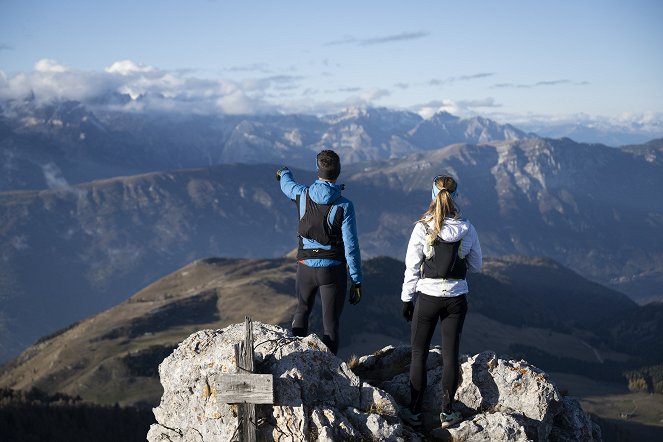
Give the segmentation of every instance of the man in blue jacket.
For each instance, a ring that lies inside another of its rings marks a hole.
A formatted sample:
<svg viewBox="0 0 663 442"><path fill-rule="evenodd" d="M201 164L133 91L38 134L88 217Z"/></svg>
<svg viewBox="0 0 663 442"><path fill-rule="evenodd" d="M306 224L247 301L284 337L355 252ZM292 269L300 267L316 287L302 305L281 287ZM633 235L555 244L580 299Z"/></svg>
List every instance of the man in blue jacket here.
<svg viewBox="0 0 663 442"><path fill-rule="evenodd" d="M308 187L295 181L291 171L286 167L279 169L276 175L283 193L297 204L299 215L299 244L297 257L296 292L298 304L292 323L292 331L295 336L306 336L308 332L308 321L315 302L315 295L319 290L322 304L324 335L322 339L332 353L336 354L339 346L339 320L343 307L346 293L348 271L352 283L348 302L354 305L360 301L362 293L361 284L362 280L360 251L357 236L354 208L352 202L340 195L344 186L335 184L341 170L339 157L333 150L323 150L316 157L318 179Z"/></svg>

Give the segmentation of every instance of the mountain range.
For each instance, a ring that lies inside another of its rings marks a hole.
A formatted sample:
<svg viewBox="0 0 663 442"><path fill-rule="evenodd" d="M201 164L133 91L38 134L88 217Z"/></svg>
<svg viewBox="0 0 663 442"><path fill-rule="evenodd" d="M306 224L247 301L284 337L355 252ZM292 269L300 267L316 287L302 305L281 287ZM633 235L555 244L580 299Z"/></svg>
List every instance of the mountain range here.
<svg viewBox="0 0 663 442"><path fill-rule="evenodd" d="M594 143L599 143L614 147L644 143L654 138L660 138L663 133L663 123L660 119L643 116L639 118L626 118L622 120L608 119L599 120L580 115L572 120L560 121L541 121L531 120L518 123L518 127L529 132L533 132L542 137L555 138L570 138L577 142Z"/></svg>
<svg viewBox="0 0 663 442"><path fill-rule="evenodd" d="M313 155L324 148L335 149L341 156L345 164L402 157L413 152L438 148L449 144L463 142L476 144L488 141L521 139L529 135L509 125L501 125L481 117L462 119L444 112L427 119L411 112L386 109L349 108L343 113L318 117L305 115L197 116L178 116L170 114L144 114L95 110L77 102L64 102L41 107L26 102L0 108L0 156L2 167L0 190L59 188L63 186L117 176L133 175L141 173L233 163L255 164L260 163L287 164L310 170L314 169Z"/></svg>
<svg viewBox="0 0 663 442"><path fill-rule="evenodd" d="M257 258L282 256L295 246L293 211L273 180L274 169L287 163L301 182L311 182L314 154L325 146L336 149L343 158L342 180L347 186L345 194L355 202L363 256L403 256L411 226L426 207L432 177L446 170L460 179L459 205L479 231L485 254L495 256L514 254L551 257L592 279L624 291L641 303L661 298L663 249L660 236L663 203L656 190L661 187L663 140L615 148L563 139L545 139L484 118L462 119L443 112L426 119L407 111L353 108L335 115L183 116L102 111L76 102L63 102L41 107L29 101L0 107L0 256L4 265L0 268L0 360L18 352L42 335L118 303L144 285L194 259L212 256Z"/></svg>
<svg viewBox="0 0 663 442"><path fill-rule="evenodd" d="M17 353L39 337L119 303L145 285L191 261L209 256L259 258L281 257L296 246L295 208L281 193L273 174L278 165L233 164L115 178L49 190L0 192L0 293L4 300L0 312L2 360ZM459 206L476 227L486 256L514 255L547 256L593 280L623 291L641 303L662 298L663 274L663 201L657 193L663 185L660 144L615 148L577 143L567 139L551 140L537 138L475 145L459 144L412 154L401 159L344 164L341 179L347 186L344 194L356 204L360 245L364 257L387 255L402 260L413 223L427 207L432 177L444 171L459 177ZM294 169L295 178L307 184L315 178L310 171Z"/></svg>

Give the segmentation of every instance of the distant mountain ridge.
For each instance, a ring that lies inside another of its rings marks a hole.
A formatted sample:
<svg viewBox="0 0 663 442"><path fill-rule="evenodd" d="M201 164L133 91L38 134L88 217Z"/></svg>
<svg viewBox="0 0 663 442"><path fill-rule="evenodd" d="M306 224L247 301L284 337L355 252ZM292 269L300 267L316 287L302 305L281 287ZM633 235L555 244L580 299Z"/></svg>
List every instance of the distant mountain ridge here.
<svg viewBox="0 0 663 442"><path fill-rule="evenodd" d="M1 307L5 354L12 354L42 335L118 303L144 285L190 261L207 256L262 258L283 256L296 246L295 207L282 195L273 174L278 165L240 165L236 164L111 179L45 191L0 192L0 255L4 261L0 271L0 292L5 299ZM454 174L460 181L458 201L463 213L477 228L485 255L493 256L512 255L548 256L591 279L626 292L641 302L661 297L663 282L663 202L657 194L663 183L661 165L636 152L562 140L532 139L479 145L453 145L400 159L344 165L341 181L347 185L344 194L356 204L360 245L364 257L385 255L402 259L413 223L428 205L432 177L444 171ZM293 169L296 179L307 184L315 178L311 172Z"/></svg>
<svg viewBox="0 0 663 442"><path fill-rule="evenodd" d="M0 176L0 190L40 189L140 173L232 163L283 163L310 170L315 169L311 157L323 148L335 149L341 156L345 164L402 157L413 152L438 148L453 143L479 143L501 140L514 140L532 136L509 125L502 125L481 117L462 119L443 112L427 120L412 112L378 108L350 108L339 114L320 116L297 115L209 116L197 115L145 114L94 110L78 102L66 102L39 107L27 102L0 109L0 156L3 172Z"/></svg>
<svg viewBox="0 0 663 442"><path fill-rule="evenodd" d="M594 121L586 116L578 116L575 120L562 122L548 121L537 122L533 121L520 123L519 128L536 133L541 137L554 138L570 138L578 142L593 143L599 143L615 147L627 145L644 143L654 138L659 138L663 133L663 123L660 118L656 119L643 118L627 121L610 121L606 120Z"/></svg>

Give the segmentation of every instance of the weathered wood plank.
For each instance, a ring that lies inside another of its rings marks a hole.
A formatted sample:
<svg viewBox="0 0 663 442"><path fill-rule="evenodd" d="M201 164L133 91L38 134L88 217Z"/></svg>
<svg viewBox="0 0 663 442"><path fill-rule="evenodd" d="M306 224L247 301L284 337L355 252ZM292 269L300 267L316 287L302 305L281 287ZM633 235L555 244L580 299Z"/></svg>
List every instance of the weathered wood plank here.
<svg viewBox="0 0 663 442"><path fill-rule="evenodd" d="M254 341L252 327L252 321L247 315L245 318L245 329L246 333L244 347L244 363L243 367L246 371L253 372L254 370Z"/></svg>
<svg viewBox="0 0 663 442"><path fill-rule="evenodd" d="M243 442L256 442L256 431L257 427L256 416L256 400L253 399L241 405L240 406L240 415L243 422L242 428ZM243 369L250 373L254 372L254 345L252 321L248 316L245 316L245 339L243 349ZM270 403L273 403L273 387L271 387L272 394Z"/></svg>
<svg viewBox="0 0 663 442"><path fill-rule="evenodd" d="M225 374L217 377L210 377L209 381L212 391L216 391L219 402L235 404L241 403L254 404L274 404L273 383L273 375L269 374Z"/></svg>

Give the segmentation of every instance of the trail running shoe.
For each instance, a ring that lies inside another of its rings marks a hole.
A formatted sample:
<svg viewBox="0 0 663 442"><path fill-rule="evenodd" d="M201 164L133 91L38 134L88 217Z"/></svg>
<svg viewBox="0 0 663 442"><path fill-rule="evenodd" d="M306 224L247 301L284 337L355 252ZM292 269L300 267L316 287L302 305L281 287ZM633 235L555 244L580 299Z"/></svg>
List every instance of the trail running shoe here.
<svg viewBox="0 0 663 442"><path fill-rule="evenodd" d="M408 406L400 409L399 415L404 422L409 425L415 427L421 426L421 413L412 413Z"/></svg>
<svg viewBox="0 0 663 442"><path fill-rule="evenodd" d="M460 412L455 411L448 414L441 412L440 414L441 428L446 428L454 425L462 421L463 418Z"/></svg>

